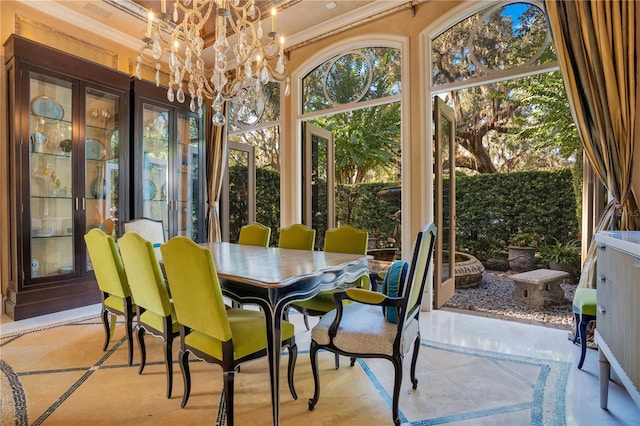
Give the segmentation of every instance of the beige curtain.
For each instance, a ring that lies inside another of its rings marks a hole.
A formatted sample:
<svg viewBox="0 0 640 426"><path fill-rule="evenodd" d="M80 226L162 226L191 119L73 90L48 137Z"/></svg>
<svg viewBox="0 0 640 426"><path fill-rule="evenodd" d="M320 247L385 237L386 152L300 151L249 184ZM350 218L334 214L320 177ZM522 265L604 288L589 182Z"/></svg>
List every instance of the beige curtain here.
<svg viewBox="0 0 640 426"><path fill-rule="evenodd" d="M226 168L227 158L227 142L224 134L225 126L214 126L208 114L206 147L207 165L206 171L207 193L207 215L206 220L208 236L207 241L212 242L217 242L221 241L221 233L219 205L223 179ZM206 103L207 111L212 111L210 100Z"/></svg>
<svg viewBox="0 0 640 426"><path fill-rule="evenodd" d="M569 1L545 0L559 63L572 112L583 144L586 157L612 197L595 231L604 229L617 230L640 230L637 202L631 190L632 168L636 118L637 66L636 51L636 27L638 11L634 0L609 0ZM583 269L580 285L590 287L594 285L594 261L595 246L592 240Z"/></svg>

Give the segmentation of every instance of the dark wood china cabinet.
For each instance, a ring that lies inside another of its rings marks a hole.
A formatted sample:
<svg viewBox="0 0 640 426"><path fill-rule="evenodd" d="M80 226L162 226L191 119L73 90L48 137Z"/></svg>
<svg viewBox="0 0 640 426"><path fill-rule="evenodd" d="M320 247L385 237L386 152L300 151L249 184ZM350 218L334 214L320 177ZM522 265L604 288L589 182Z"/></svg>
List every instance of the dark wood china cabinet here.
<svg viewBox="0 0 640 426"><path fill-rule="evenodd" d="M190 110L190 97L183 103L167 101L167 88L134 78L132 82L132 161L131 166L134 183L131 194L131 203L134 217L147 217L163 221L165 232L165 240L177 235L186 236L197 242L203 242L207 239L204 231L205 213L205 170L204 117Z"/></svg>
<svg viewBox="0 0 640 426"><path fill-rule="evenodd" d="M12 34L4 44L8 95L7 145L1 155L8 155L9 201L8 221L10 268L4 310L12 319L17 320L99 302L100 296L83 238L88 230L98 227L117 236L130 208L128 191L129 173L130 76L125 74Z"/></svg>

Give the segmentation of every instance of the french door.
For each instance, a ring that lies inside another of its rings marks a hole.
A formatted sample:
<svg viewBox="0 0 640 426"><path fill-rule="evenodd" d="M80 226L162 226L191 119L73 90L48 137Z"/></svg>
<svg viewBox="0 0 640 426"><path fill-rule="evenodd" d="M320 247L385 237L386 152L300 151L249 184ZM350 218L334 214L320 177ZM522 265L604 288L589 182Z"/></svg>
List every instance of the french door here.
<svg viewBox="0 0 640 426"><path fill-rule="evenodd" d="M316 249L322 249L324 242L324 235L327 230L335 227L335 185L334 181L335 169L334 138L330 131L305 122L303 126L304 143L303 148L303 203L302 214L304 224L316 230Z"/></svg>
<svg viewBox="0 0 640 426"><path fill-rule="evenodd" d="M256 218L256 178L255 147L248 144L233 142L229 141L228 146L228 161L223 186L221 205L221 224L222 240L235 243L238 239L240 228L244 225L254 222Z"/></svg>
<svg viewBox="0 0 640 426"><path fill-rule="evenodd" d="M436 309L442 307L455 293L455 140L455 117L453 109L447 105L442 99L436 97L434 103L434 112L435 134L434 153L435 211L437 231L434 268L434 304Z"/></svg>

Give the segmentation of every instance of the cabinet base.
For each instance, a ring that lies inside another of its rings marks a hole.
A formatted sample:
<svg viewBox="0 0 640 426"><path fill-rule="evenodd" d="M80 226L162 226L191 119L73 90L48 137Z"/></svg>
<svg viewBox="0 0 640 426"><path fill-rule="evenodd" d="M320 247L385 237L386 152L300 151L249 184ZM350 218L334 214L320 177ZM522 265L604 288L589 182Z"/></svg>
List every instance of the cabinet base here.
<svg viewBox="0 0 640 426"><path fill-rule="evenodd" d="M10 318L15 321L76 308L101 302L101 295L95 282L86 282L79 284L74 284L61 286L53 289L25 290L17 293L10 289L8 296L4 302L4 313Z"/></svg>

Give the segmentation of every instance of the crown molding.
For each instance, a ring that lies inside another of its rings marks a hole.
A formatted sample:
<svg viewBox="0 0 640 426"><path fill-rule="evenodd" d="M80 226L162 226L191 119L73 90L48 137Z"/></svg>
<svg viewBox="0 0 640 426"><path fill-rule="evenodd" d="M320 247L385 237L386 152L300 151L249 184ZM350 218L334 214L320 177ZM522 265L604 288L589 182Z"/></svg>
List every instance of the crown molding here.
<svg viewBox="0 0 640 426"><path fill-rule="evenodd" d="M139 50L142 40L129 35L102 23L84 14L80 13L65 6L61 3L53 1L27 0L17 0L17 2L46 14L82 29L110 40L133 50Z"/></svg>

